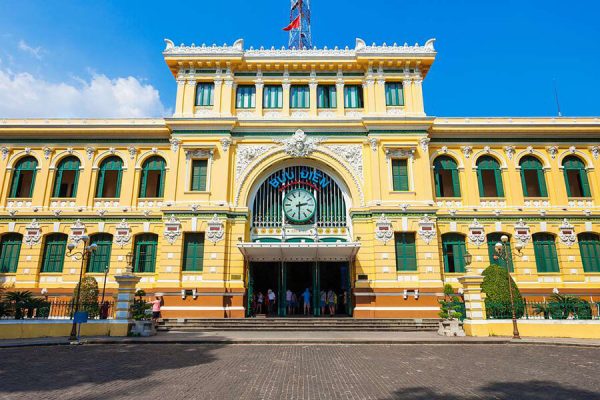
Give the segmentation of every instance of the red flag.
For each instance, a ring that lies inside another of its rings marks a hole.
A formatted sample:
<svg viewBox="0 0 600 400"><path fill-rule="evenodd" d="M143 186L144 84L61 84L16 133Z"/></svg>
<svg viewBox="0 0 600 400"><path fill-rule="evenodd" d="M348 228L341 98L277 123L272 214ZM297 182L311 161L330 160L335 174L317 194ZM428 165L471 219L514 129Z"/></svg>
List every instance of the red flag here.
<svg viewBox="0 0 600 400"><path fill-rule="evenodd" d="M284 28L282 29L285 31L289 31L300 27L300 15L299 15L287 26Z"/></svg>

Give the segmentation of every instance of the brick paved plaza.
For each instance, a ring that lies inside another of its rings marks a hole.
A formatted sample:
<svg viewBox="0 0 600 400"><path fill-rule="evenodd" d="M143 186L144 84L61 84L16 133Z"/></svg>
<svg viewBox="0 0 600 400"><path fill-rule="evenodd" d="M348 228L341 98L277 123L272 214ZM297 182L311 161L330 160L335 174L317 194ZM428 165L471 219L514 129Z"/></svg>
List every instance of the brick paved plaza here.
<svg viewBox="0 0 600 400"><path fill-rule="evenodd" d="M146 344L142 345L116 345L56 346L0 349L0 399L369 399L529 399L600 399L600 348L534 345L250 345Z"/></svg>

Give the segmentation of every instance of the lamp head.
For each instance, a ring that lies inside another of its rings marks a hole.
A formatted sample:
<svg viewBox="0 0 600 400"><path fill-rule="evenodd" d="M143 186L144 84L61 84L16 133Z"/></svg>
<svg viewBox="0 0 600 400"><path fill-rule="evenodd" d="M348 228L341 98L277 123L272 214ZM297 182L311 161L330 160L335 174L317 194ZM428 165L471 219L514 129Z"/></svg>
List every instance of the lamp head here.
<svg viewBox="0 0 600 400"><path fill-rule="evenodd" d="M466 252L464 256L465 263L468 267L472 262L472 254L471 254L468 252Z"/></svg>
<svg viewBox="0 0 600 400"><path fill-rule="evenodd" d="M93 253L93 252L97 251L98 245L96 243L92 243L89 247L89 252Z"/></svg>
<svg viewBox="0 0 600 400"><path fill-rule="evenodd" d="M509 239L507 235L503 235L501 236L501 240L503 243L507 243Z"/></svg>
<svg viewBox="0 0 600 400"><path fill-rule="evenodd" d="M82 234L81 239L84 243L88 243L90 238L89 237L88 235L83 235Z"/></svg>
<svg viewBox="0 0 600 400"><path fill-rule="evenodd" d="M128 265L132 264L133 260L133 255L130 251L128 254L127 252L126 259Z"/></svg>
<svg viewBox="0 0 600 400"><path fill-rule="evenodd" d="M71 252L76 248L76 244L72 242L70 242L69 244L68 242L67 248L69 252Z"/></svg>
<svg viewBox="0 0 600 400"><path fill-rule="evenodd" d="M519 252L523 249L523 243L519 242L518 241L515 245L515 249Z"/></svg>
<svg viewBox="0 0 600 400"><path fill-rule="evenodd" d="M501 251L503 246L502 243L498 242L497 242L494 247L496 252L500 252Z"/></svg>

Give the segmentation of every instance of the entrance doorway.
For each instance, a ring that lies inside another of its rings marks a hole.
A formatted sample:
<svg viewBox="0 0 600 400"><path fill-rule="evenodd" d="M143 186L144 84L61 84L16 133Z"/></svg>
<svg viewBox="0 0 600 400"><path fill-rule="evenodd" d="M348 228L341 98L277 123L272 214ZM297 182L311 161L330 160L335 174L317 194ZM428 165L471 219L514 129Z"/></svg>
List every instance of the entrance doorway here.
<svg viewBox="0 0 600 400"><path fill-rule="evenodd" d="M308 288L310 295L309 316L350 316L352 308L351 301L350 271L348 262L251 262L249 265L247 301L247 316L267 315L269 309L273 310L270 316L288 317L297 317L304 316L304 291ZM267 298L269 288L276 293L276 305L270 304ZM334 305L330 308L328 303L334 297ZM288 290L292 301L288 302ZM331 291L328 299L327 294Z"/></svg>

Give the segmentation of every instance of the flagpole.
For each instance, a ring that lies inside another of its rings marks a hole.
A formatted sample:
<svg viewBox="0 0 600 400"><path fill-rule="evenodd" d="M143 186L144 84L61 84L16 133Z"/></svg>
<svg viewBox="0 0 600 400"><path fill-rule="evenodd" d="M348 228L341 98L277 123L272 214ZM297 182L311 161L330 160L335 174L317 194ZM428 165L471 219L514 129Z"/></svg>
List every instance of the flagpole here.
<svg viewBox="0 0 600 400"><path fill-rule="evenodd" d="M303 5L303 1L301 0L299 0L299 15L300 19L299 28L299 34L298 36L299 40L299 44L298 49L300 50L302 47L302 29Z"/></svg>

